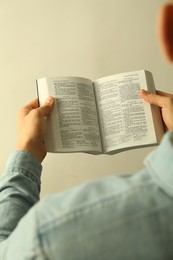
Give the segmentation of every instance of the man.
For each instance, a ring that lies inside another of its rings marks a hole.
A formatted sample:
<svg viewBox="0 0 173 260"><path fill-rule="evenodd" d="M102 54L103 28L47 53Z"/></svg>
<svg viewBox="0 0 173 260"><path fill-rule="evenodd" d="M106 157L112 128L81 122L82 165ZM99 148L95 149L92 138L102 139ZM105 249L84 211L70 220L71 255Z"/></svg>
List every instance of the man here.
<svg viewBox="0 0 173 260"><path fill-rule="evenodd" d="M38 203L39 199L41 168L41 163L46 155L46 150L43 141L46 130L46 118L51 113L54 101L52 97L48 97L44 105L39 108L36 100L25 106L19 113L18 120L19 132L17 150L9 159L4 174L0 180L0 259L4 260L47 259L81 260L135 259L173 259L173 131L173 96L162 92L153 94L143 91L141 94L144 100L161 107L163 119L168 132L164 137L160 145L145 161L145 168L136 174L128 177L120 177L112 176L93 181L71 190L50 196ZM173 62L173 4L168 4L161 9L159 34L166 56Z"/></svg>

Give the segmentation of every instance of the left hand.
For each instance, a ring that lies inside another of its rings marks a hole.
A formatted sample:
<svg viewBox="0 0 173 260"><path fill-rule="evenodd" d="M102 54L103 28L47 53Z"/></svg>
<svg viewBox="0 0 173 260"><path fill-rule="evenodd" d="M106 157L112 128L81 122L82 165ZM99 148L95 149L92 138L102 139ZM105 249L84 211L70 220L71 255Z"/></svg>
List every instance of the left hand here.
<svg viewBox="0 0 173 260"><path fill-rule="evenodd" d="M35 100L31 102L25 106L19 111L18 116L18 137L17 150L23 150L32 153L36 158L38 160L41 162L45 158L47 151L46 153L46 148L43 141L46 133L47 125L47 117L50 115L53 108L54 100L52 97L48 97L45 102L43 106L39 107L38 106L38 99Z"/></svg>

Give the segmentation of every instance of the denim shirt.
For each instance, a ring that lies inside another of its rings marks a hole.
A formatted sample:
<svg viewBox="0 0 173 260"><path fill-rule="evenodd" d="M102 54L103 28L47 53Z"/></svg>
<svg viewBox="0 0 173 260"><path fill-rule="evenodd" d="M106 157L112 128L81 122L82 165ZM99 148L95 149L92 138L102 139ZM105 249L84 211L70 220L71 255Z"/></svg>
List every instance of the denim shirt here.
<svg viewBox="0 0 173 260"><path fill-rule="evenodd" d="M63 260L107 260L118 259L126 260L173 259L173 132L170 132L164 136L161 144L145 159L145 168L137 173L129 176L111 176L92 181L62 193L47 196L39 202L40 183L40 179L42 167L36 159L29 153L22 151L16 151L9 159L4 173L0 179L0 260L48 259Z"/></svg>

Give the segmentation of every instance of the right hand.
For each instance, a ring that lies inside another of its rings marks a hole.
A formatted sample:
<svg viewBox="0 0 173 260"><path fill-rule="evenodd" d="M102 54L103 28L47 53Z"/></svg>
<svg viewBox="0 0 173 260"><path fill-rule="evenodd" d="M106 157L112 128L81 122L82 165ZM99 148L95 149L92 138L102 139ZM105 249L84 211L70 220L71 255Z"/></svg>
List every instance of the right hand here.
<svg viewBox="0 0 173 260"><path fill-rule="evenodd" d="M158 91L156 91L156 94L149 93L149 92L145 90L141 90L141 96L143 99L145 101L153 105L159 106L161 108L162 116L165 126L165 130L168 131L169 131L173 130L173 94L169 94L164 92Z"/></svg>

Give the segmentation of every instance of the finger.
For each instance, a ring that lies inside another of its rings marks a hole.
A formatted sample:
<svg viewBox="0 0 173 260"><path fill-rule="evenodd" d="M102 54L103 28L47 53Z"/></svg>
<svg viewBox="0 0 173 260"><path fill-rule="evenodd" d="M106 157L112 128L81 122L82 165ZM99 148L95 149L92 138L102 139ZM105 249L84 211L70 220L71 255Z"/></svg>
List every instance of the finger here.
<svg viewBox="0 0 173 260"><path fill-rule="evenodd" d="M30 111L34 109L38 108L39 105L38 100L39 99L36 99L32 101L25 106L24 105L24 109L25 109L29 111Z"/></svg>
<svg viewBox="0 0 173 260"><path fill-rule="evenodd" d="M169 97L173 98L173 94L171 94L157 90L156 92L157 94L162 96Z"/></svg>
<svg viewBox="0 0 173 260"><path fill-rule="evenodd" d="M38 99L36 99L32 101L20 109L18 113L18 117L21 117L22 118L29 114L31 110L32 111L34 109L38 108Z"/></svg>
<svg viewBox="0 0 173 260"><path fill-rule="evenodd" d="M164 107L166 106L168 99L168 97L166 96L162 96L157 94L149 93L148 91L144 90L142 90L141 93L142 98L147 102L153 105L155 105L163 108Z"/></svg>
<svg viewBox="0 0 173 260"><path fill-rule="evenodd" d="M42 106L38 108L39 114L40 112L42 116L45 117L49 115L52 111L54 103L54 98L50 96L45 100L45 102Z"/></svg>

